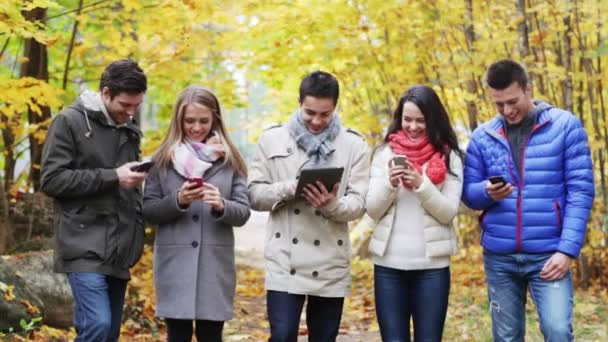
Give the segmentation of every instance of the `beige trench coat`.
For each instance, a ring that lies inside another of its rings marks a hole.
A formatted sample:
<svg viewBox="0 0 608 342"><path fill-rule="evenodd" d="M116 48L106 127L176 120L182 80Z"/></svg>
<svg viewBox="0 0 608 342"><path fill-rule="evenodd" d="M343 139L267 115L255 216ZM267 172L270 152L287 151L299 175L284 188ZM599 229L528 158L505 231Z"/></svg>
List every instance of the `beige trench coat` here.
<svg viewBox="0 0 608 342"><path fill-rule="evenodd" d="M350 263L351 251L348 228L348 222L359 218L365 213L365 198L368 186L369 166L368 146L363 137L354 131L344 127L333 142L336 149L330 158L327 166L344 167L344 173L339 188L336 202L319 209L315 209L302 199L295 199L289 193L289 185L294 183L300 170L305 167L308 160L306 153L296 145L286 126L278 125L265 130L260 138L248 177L251 209L270 212L266 232L265 241L266 289L297 294L303 294L327 297L343 297L349 295L351 286Z"/></svg>

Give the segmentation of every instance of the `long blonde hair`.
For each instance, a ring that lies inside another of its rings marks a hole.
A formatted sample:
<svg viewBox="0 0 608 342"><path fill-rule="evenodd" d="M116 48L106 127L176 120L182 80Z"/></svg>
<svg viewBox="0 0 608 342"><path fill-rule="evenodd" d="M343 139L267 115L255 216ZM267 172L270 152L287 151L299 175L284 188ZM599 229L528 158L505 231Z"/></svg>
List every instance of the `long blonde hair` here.
<svg viewBox="0 0 608 342"><path fill-rule="evenodd" d="M226 129L223 121L219 102L214 94L204 87L197 85L190 85L180 93L175 103L173 113L168 132L163 141L154 155L153 159L161 170L166 170L171 167L172 159L172 150L175 145L184 141L186 137L183 130L183 120L188 105L195 104L202 105L210 109L214 115L210 135L213 130L220 136L221 142L224 147L225 153L224 163L230 163L233 168L242 176L247 176L247 168L244 160L230 138Z"/></svg>

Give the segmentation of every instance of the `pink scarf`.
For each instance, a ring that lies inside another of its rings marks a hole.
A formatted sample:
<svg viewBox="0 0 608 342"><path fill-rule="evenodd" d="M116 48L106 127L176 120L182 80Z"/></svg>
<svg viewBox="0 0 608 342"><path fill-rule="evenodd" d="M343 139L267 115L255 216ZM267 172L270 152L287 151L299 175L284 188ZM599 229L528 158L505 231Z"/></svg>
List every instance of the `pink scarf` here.
<svg viewBox="0 0 608 342"><path fill-rule="evenodd" d="M401 130L388 136L388 143L392 151L395 155L404 155L420 174L425 174L433 184L440 184L445 180L447 170L443 153L435 149L430 143L426 135L419 140L415 141L411 140L405 131ZM403 185L408 188L410 187L403 180ZM426 165L424 172L422 167L425 163Z"/></svg>
<svg viewBox="0 0 608 342"><path fill-rule="evenodd" d="M215 134L204 143L188 140L184 142L176 144L173 148L172 159L172 163L174 168L179 174L188 179L193 178L201 178L206 170L210 168L215 161L224 157L224 149L218 134Z"/></svg>

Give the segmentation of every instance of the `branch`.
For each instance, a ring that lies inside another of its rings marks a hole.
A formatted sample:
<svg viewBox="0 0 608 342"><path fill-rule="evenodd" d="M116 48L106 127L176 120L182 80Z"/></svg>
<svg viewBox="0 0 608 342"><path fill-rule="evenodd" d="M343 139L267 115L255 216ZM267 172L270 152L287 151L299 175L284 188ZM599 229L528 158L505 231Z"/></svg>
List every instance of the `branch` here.
<svg viewBox="0 0 608 342"><path fill-rule="evenodd" d="M77 10L77 15L75 19L72 31L70 42L68 49L65 65L63 76L63 80L62 89L66 90L69 71L70 62L76 36L78 28L79 21L78 16L81 12L83 3L83 0L79 0L79 6Z"/></svg>
<svg viewBox="0 0 608 342"><path fill-rule="evenodd" d="M8 46L11 38L11 36L9 35L6 40L5 44L3 46L1 51L0 52L0 59L2 59L2 57Z"/></svg>
<svg viewBox="0 0 608 342"><path fill-rule="evenodd" d="M49 20L63 16L74 12L78 12L79 15L81 11L86 8L91 7L107 2L114 1L112 0L101 0L96 2L95 2L82 6L82 1L80 1L79 6L77 9L70 10L56 15L54 16L48 17L43 21L46 22Z"/></svg>

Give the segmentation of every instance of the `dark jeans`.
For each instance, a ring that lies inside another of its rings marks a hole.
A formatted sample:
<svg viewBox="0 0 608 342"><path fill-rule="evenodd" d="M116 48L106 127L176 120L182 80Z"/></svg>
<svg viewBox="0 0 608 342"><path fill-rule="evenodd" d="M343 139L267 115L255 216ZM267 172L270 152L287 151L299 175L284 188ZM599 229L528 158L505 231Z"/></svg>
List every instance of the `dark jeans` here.
<svg viewBox="0 0 608 342"><path fill-rule="evenodd" d="M449 267L438 269L418 270L406 271L374 265L375 297L377 317L383 341L397 342L410 341L410 318L414 319L414 341L441 341L447 309L450 285L450 274Z"/></svg>
<svg viewBox="0 0 608 342"><path fill-rule="evenodd" d="M309 341L316 342L332 342L336 340L339 330L343 307L344 297L333 298L292 294L286 292L274 291L267 291L267 307L271 333L270 342L293 342L297 341L300 318L305 300L308 299L306 310L306 319L309 335Z"/></svg>
<svg viewBox="0 0 608 342"><path fill-rule="evenodd" d="M127 280L120 279L96 273L68 273L67 275L74 299L74 324L77 334L75 342L81 342L96 341L103 342L118 341L120 330L125 293L127 284Z"/></svg>
<svg viewBox="0 0 608 342"><path fill-rule="evenodd" d="M198 320L192 321L194 320L171 319L167 318L166 320L167 332L167 342L189 342L192 340L193 330L193 322L195 322L195 329L196 337L198 342L222 342L222 334L224 322L222 321Z"/></svg>

